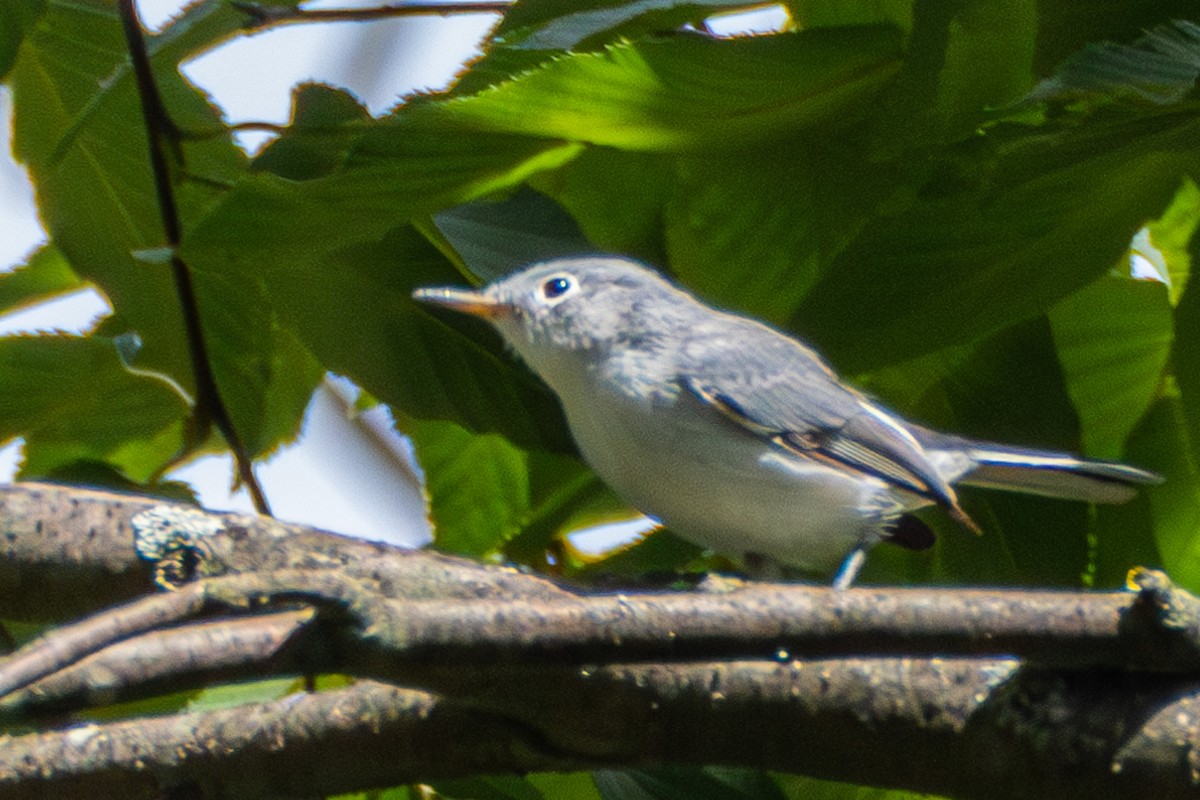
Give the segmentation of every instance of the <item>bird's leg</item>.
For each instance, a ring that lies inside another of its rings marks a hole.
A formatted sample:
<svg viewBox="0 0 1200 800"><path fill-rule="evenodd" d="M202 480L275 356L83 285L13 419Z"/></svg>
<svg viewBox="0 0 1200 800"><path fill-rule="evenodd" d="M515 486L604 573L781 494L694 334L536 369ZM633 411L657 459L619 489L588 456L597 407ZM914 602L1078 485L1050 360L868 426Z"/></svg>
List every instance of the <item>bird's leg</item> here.
<svg viewBox="0 0 1200 800"><path fill-rule="evenodd" d="M832 585L833 589L839 591L849 588L864 564L868 548L867 544L860 544L850 552L843 562L836 575Z"/></svg>

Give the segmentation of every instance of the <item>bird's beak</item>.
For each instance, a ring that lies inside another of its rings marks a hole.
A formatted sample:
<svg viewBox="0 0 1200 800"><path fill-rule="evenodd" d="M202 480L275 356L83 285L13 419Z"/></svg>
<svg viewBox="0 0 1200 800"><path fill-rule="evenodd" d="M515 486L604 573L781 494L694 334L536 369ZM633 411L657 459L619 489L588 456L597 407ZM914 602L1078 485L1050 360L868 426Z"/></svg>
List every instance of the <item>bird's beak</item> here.
<svg viewBox="0 0 1200 800"><path fill-rule="evenodd" d="M474 290L445 287L433 287L414 290L412 297L419 302L429 303L490 320L503 317L512 312L512 306Z"/></svg>

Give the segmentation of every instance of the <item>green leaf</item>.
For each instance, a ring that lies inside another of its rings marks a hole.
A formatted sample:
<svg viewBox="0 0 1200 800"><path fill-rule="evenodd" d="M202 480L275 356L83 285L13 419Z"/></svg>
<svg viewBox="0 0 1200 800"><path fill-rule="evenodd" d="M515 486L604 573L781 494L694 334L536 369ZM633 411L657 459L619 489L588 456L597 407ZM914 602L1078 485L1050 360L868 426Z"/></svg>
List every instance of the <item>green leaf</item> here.
<svg viewBox="0 0 1200 800"><path fill-rule="evenodd" d="M191 373L170 270L138 261L134 252L164 246L162 223L154 194L140 104L117 11L108 0L50 3L37 28L29 33L9 77L14 107L14 153L29 166L41 217L52 240L78 275L100 287L121 319L143 339L142 364L191 387ZM182 146L187 175L200 178L179 183L179 207L185 219L214 199L216 189L244 166L244 159L225 136L190 139ZM220 119L204 98L184 83L173 60L155 61L159 89L177 127L187 131L220 131Z"/></svg>
<svg viewBox="0 0 1200 800"><path fill-rule="evenodd" d="M103 487L125 493L151 496L200 507L200 502L191 486L179 481L134 481L108 463L86 460L65 462L42 471L36 471L36 467L30 469L28 463L24 472L32 472L39 481L78 486ZM34 455L40 460L45 460L46 452L45 447L38 447Z"/></svg>
<svg viewBox="0 0 1200 800"><path fill-rule="evenodd" d="M85 284L73 270L53 244L47 244L38 249L26 262L11 271L0 273L0 314L15 311L51 298L83 288Z"/></svg>
<svg viewBox="0 0 1200 800"><path fill-rule="evenodd" d="M788 318L825 272L830 257L865 226L895 183L894 169L865 162L855 143L830 142L806 147L793 146L706 158L679 158L663 223L670 266L695 290L710 301L777 322Z"/></svg>
<svg viewBox="0 0 1200 800"><path fill-rule="evenodd" d="M805 158L797 158L793 147L787 151L749 159L744 154L713 163L713 159L680 160L675 194L666 209L665 229L672 268L698 294L721 304L734 304L740 309L775 322L786 318L815 284L823 266L819 256L826 231L821 228L811 170ZM711 269L711 264L722 264L721 270Z"/></svg>
<svg viewBox="0 0 1200 800"><path fill-rule="evenodd" d="M549 195L570 212L588 239L602 249L637 256L658 264L667 264L662 226L665 207L674 194L677 180L674 162L654 154L624 151L594 146L554 173L535 176L533 182L537 188Z"/></svg>
<svg viewBox="0 0 1200 800"><path fill-rule="evenodd" d="M1062 3L1038 3L1039 30L1035 68L1038 75L1050 75L1067 59L1089 45L1106 40L1124 42L1130 42L1154 27L1179 19L1195 19L1196 7L1193 0L1118 0L1106 3L1102 13L1097 13L1097 7L1090 4Z"/></svg>
<svg viewBox="0 0 1200 800"><path fill-rule="evenodd" d="M448 118L483 130L552 137L642 151L663 152L742 148L768 140L792 140L799 131L840 126L854 109L862 109L900 66L899 38L893 29L880 26L818 30L766 37L718 40L689 35L612 45L601 52L566 55L476 95L449 100L441 107Z"/></svg>
<svg viewBox="0 0 1200 800"><path fill-rule="evenodd" d="M53 240L78 276L95 284L111 302L115 313L101 328L110 335L136 334L142 345L136 367L164 375L192 392L193 371L160 211L153 185L140 102L116 8L100 0L84 0L75 4L53 3L25 45L11 76L15 109L15 151L30 167L42 216ZM255 272L234 256L224 272L189 263L207 350L218 386L236 429L254 455L273 448L280 433L297 429L304 404L294 398L316 383L310 357L296 348L279 347L272 312ZM180 131L207 135L183 136L171 156L175 195L186 235L190 221L212 205L247 165L207 100L184 82L171 58L181 45L184 28L175 26L162 38L150 38L156 81L173 125ZM190 21L198 26L203 13L214 14L219 4L208 3L194 9ZM250 217L239 224L250 228Z"/></svg>
<svg viewBox="0 0 1200 800"><path fill-rule="evenodd" d="M600 796L596 790L590 773L582 772L565 773L561 772L528 773L524 778L545 796L557 800L561 798L571 798L571 800L600 800Z"/></svg>
<svg viewBox="0 0 1200 800"><path fill-rule="evenodd" d="M187 234L180 254L193 269L208 331L221 339L212 357L220 362L219 387L229 398L235 425L257 453L274 443L270 430L291 430L299 419L270 423L265 399L275 383L310 374L308 362L280 362L280 351L265 347L277 339L269 311L278 311L324 368L345 374L377 396L418 416L449 415L455 399L444 394L441 380L431 380L433 392L406 374L415 342L428 337L429 317L416 318L408 295L424 278L395 268L395 257L380 241L385 234L420 214L517 184L531 172L556 166L576 154L578 146L527 141L507 136L490 137L448 133L435 111L423 112L417 121L406 110L386 122L368 123L343 94L313 87L296 95L299 124L256 162L279 172L254 172L236 183ZM538 425L513 413L510 402L457 417L481 429L497 429L500 420L518 421L505 429L524 428L524 442ZM329 148L325 159L309 159L315 140ZM392 305L363 304L363 297L390 297ZM419 347L418 360L432 368L426 348ZM389 359L377 351L395 348L397 358ZM442 273L439 283L453 281L453 273ZM556 432L554 448L563 448L562 435ZM545 418L558 419L553 410Z"/></svg>
<svg viewBox="0 0 1200 800"><path fill-rule="evenodd" d="M327 370L347 376L377 398L416 418L451 420L477 432L500 432L517 445L555 452L574 452L557 401L547 388L526 369L505 354L498 336L485 323L456 314L431 312L410 300L414 287L463 282L438 251L409 227L400 227L378 241L346 247L318 263L301 260L269 260L260 265L260 277L286 325Z"/></svg>
<svg viewBox="0 0 1200 800"><path fill-rule="evenodd" d="M807 29L822 27L840 27L858 25L885 24L893 25L907 36L911 33L914 5L920 5L909 0L887 3L847 3L840 0L805 0L801 2L780 3L786 8L797 27Z"/></svg>
<svg viewBox="0 0 1200 800"><path fill-rule="evenodd" d="M188 710L194 712L203 712L274 701L303 690L303 682L293 677L284 677L261 680L249 680L238 683L209 687L202 690L188 702Z"/></svg>
<svg viewBox="0 0 1200 800"><path fill-rule="evenodd" d="M1175 336L1172 362L1180 396L1181 413L1186 425L1187 437L1183 440L1194 462L1200 463L1200 281L1189 280L1175 310ZM1192 263L1200 263L1200 229L1192 233L1188 251Z"/></svg>
<svg viewBox="0 0 1200 800"><path fill-rule="evenodd" d="M483 556L493 554L519 531L519 525L531 505L527 455L497 434L475 435L451 422L424 422L411 420L402 424L401 431L412 440L418 461L425 473L435 544L440 550L466 555Z"/></svg>
<svg viewBox="0 0 1200 800"><path fill-rule="evenodd" d="M716 767L660 767L646 770L598 770L594 773L596 786L604 800L703 800L707 798L736 798L740 800L783 800L783 793L768 774L759 770Z"/></svg>
<svg viewBox="0 0 1200 800"><path fill-rule="evenodd" d="M1114 459L1121 457L1126 438L1158 395L1173 341L1173 317L1167 285L1109 275L1058 303L1049 316L1067 387L1080 418L1083 451L1092 457Z"/></svg>
<svg viewBox="0 0 1200 800"><path fill-rule="evenodd" d="M299 181L312 179L336 172L356 138L371 119L370 113L349 92L320 84L305 83L293 90L291 118L287 134L274 140L253 160L254 169L273 173L287 179Z"/></svg>
<svg viewBox="0 0 1200 800"><path fill-rule="evenodd" d="M434 223L474 273L488 281L534 262L550 258L594 252L596 248L585 238L574 220L559 206L544 195L526 188L500 202L476 201L452 208L434 215Z"/></svg>
<svg viewBox="0 0 1200 800"><path fill-rule="evenodd" d="M1150 245L1156 251L1154 255L1164 263L1169 284L1171 305L1177 305L1188 284L1192 260L1188 250L1189 243L1200 228L1200 187L1190 178L1184 180L1170 205L1159 219L1150 222L1146 227Z"/></svg>
<svg viewBox="0 0 1200 800"><path fill-rule="evenodd" d="M112 341L103 336L0 337L0 372L5 378L5 391L0 394L0 442L22 435L26 441L26 458L22 471L23 478L51 474L55 469L79 460L103 461L119 469L132 480L145 481L182 443L182 421L191 410L175 389L163 381L147 375L134 374L125 368Z"/></svg>
<svg viewBox="0 0 1200 800"><path fill-rule="evenodd" d="M937 85L933 108L937 126L948 142L970 135L987 109L1012 101L1025 91L1031 81L1033 57L1038 36L1037 24L1040 4L1035 0L999 0L995 2L932 4L929 6L955 9L956 13L947 21L942 65L937 71ZM924 14L927 7L918 4L918 15Z"/></svg>
<svg viewBox="0 0 1200 800"><path fill-rule="evenodd" d="M1067 102L1080 99L1136 99L1159 104L1176 103L1193 90L1200 71L1200 26L1186 20L1178 20L1156 27L1130 45L1108 42L1090 44L1069 58L1049 77L1040 82L1026 98L1027 102Z"/></svg>
<svg viewBox="0 0 1200 800"><path fill-rule="evenodd" d="M1088 565L1084 577L1084 585L1088 588L1117 590L1126 587L1129 570L1139 566L1160 567L1164 564L1157 545L1155 516L1150 496L1159 491L1159 487L1154 487L1141 494L1131 502L1121 505L1096 506L1092 512ZM1129 450L1131 459L1142 465L1154 463L1138 445L1136 430L1133 439L1135 446ZM1142 424L1152 426L1156 424L1152 413Z"/></svg>
<svg viewBox="0 0 1200 800"><path fill-rule="evenodd" d="M880 97L879 106L869 124L874 133L873 149L892 158L905 153L909 159L919 159L933 147L968 139L985 118L986 109L1011 102L1029 90L1034 49L1038 40L1038 3L1034 0L996 0L987 2L925 2L911 4L912 20L901 24L910 35L904 68L891 89ZM898 16L906 4L888 9Z"/></svg>
<svg viewBox="0 0 1200 800"><path fill-rule="evenodd" d="M309 180L295 181L267 172L252 173L238 182L189 232L181 252L187 261L213 271L240 272L248 265L277 265L294 262L310 264L346 245L376 241L380 236L415 217L519 185L529 175L564 164L580 152L578 145L451 130L436 108L416 114L402 111L398 117L369 126L338 154L339 170ZM301 130L290 135L302 137L316 134ZM324 132L337 142L336 130Z"/></svg>
<svg viewBox="0 0 1200 800"><path fill-rule="evenodd" d="M1133 234L1167 206L1196 155L1191 144L1200 133L1200 118L1120 122L1044 133L1005 126L979 141L958 148L959 164L944 163L903 211L876 218L834 261L791 319L843 370L854 371L871 369L965 342L1031 316L1101 276L1126 254Z"/></svg>
<svg viewBox="0 0 1200 800"><path fill-rule="evenodd" d="M929 386L916 409L904 409L906 417L946 432L994 442L1062 451L1078 450L1078 420L1065 386L1050 326L1044 317L1009 328L974 346L966 355L952 354L938 381ZM936 523L939 536L932 579L940 583L984 583L996 585L1077 585L1087 563L1089 515L1085 504L965 487L961 494L967 510L983 528L983 536L969 536L931 509L930 521ZM928 562L928 556L918 553L896 560L904 571L914 568L906 560ZM873 570L863 575L875 581L883 577Z"/></svg>
<svg viewBox="0 0 1200 800"><path fill-rule="evenodd" d="M9 0L0 6L0 80L4 79L14 62L24 37L33 26L45 9L46 0Z"/></svg>
<svg viewBox="0 0 1200 800"><path fill-rule="evenodd" d="M437 781L432 784L433 788L439 796L448 800L541 800L545 795L525 779L513 776L482 776L453 780Z"/></svg>
<svg viewBox="0 0 1200 800"><path fill-rule="evenodd" d="M1200 471L1187 443L1187 431L1179 398L1165 397L1154 405L1131 439L1129 450L1130 457L1165 476L1165 483L1148 491L1149 515L1153 522L1154 543L1161 558L1161 565L1177 583L1190 591L1200 590ZM1141 531L1134 529L1114 533L1123 537L1137 536ZM1151 550L1149 544L1140 544L1137 553L1148 555ZM1160 566L1141 562L1127 566ZM1133 549L1126 543L1124 550Z"/></svg>
<svg viewBox="0 0 1200 800"><path fill-rule="evenodd" d="M775 774L775 779L788 800L938 800L938 796L922 793L909 792L901 790L867 787L788 774ZM864 753L861 758L870 758L870 754Z"/></svg>
<svg viewBox="0 0 1200 800"><path fill-rule="evenodd" d="M449 552L479 556L493 555L518 534L534 529L540 531L541 549L526 547L528 556L537 564L548 541L558 532L560 524L595 480L588 469L573 458L521 450L496 434L475 435L450 422L428 422L405 419L400 421L401 430L411 438L419 462L425 472L435 543L438 548Z"/></svg>
<svg viewBox="0 0 1200 800"><path fill-rule="evenodd" d="M270 378L261 402L262 414L255 426L239 428L248 431L255 438L246 438L245 445L253 457L263 457L279 445L292 442L300 435L305 413L316 389L327 372L292 330L276 325L272 331ZM236 407L244 407L249 402L241 402ZM224 394L230 395L227 387Z"/></svg>

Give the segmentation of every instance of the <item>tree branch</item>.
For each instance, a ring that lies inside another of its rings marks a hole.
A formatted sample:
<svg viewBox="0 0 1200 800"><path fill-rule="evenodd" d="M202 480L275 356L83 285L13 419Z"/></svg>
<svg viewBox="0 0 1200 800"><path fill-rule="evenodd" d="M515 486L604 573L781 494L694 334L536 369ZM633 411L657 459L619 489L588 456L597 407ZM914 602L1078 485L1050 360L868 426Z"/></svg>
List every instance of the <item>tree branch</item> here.
<svg viewBox="0 0 1200 800"><path fill-rule="evenodd" d="M0 570L0 618L44 622L69 620L144 595L153 590L155 567L137 554L136 541L142 515L162 508L200 515L197 509L155 498L47 484L25 483L0 487L0 554L6 569ZM468 597L535 597L552 599L568 593L544 578L425 551L414 551L356 539L255 515L204 513L219 533L206 538L198 573L211 575L301 569L335 568L375 581L382 596L411 598Z"/></svg>
<svg viewBox="0 0 1200 800"><path fill-rule="evenodd" d="M312 611L299 610L238 619L224 619L147 633L132 639L120 641L37 682L34 686L12 693L0 705L0 716L12 722L76 709L109 705L191 690L200 685L249 680L268 674L294 674L317 667L304 657L312 648L303 641L303 634L312 618Z"/></svg>
<svg viewBox="0 0 1200 800"><path fill-rule="evenodd" d="M0 666L9 689L47 675L5 701L3 711L26 715L64 708L67 701L129 699L207 679L336 671L421 689L388 689L368 680L347 691L300 695L232 710L131 720L11 738L0 751L0 791L7 796L149 796L160 790L212 785L247 798L326 793L492 772L681 764L743 765L967 797L1139 797L1152 784L1157 797L1191 796L1200 782L1200 680L1196 680L1196 602L1156 573L1138 572L1139 592L1091 593L862 588L838 592L822 587L747 584L715 591L587 595L517 571L361 542L261 518L204 514L188 507L58 487L0 488L0 524L15 532L8 545L20 554L47 553L71 538L100 542L92 556L72 557L63 572L93 570L107 549L173 554L190 547L198 580L54 632ZM29 518L8 521L22 507Z"/></svg>
<svg viewBox="0 0 1200 800"><path fill-rule="evenodd" d="M484 0L480 2L465 0L461 2L411 2L367 8L325 9L302 9L290 6L269 5L250 2L233 2L232 4L251 18L246 30L256 31L263 28L280 24L340 21L367 22L399 17L436 15L443 16L478 13L503 13L513 5L512 0Z"/></svg>
<svg viewBox="0 0 1200 800"><path fill-rule="evenodd" d="M664 763L742 765L970 798L1143 798L1151 785L1157 800L1195 796L1196 777L1191 756L1200 731L1195 712L1200 687L1194 679L1087 672L1051 673L1023 670L1009 659L852 659L839 661L741 662L553 668L516 673L503 665L476 665L471 694L451 698L364 682L350 689L294 696L260 706L84 726L61 732L10 737L0 751L0 789L6 797L157 797L164 790L219 784L227 794L244 798L307 796L486 773L651 766Z"/></svg>
<svg viewBox="0 0 1200 800"><path fill-rule="evenodd" d="M209 419L217 426L230 448L241 482L246 486L256 510L261 514L270 516L269 504L254 474L252 460L233 422L219 389L205 340L201 316L190 269L178 254L182 232L167 153L168 148L173 148L179 161L179 134L166 109L159 92L145 43L142 26L133 0L117 0L138 90L148 141L150 163L166 241L171 250L171 267L184 325L196 390L193 421L199 430L206 430Z"/></svg>

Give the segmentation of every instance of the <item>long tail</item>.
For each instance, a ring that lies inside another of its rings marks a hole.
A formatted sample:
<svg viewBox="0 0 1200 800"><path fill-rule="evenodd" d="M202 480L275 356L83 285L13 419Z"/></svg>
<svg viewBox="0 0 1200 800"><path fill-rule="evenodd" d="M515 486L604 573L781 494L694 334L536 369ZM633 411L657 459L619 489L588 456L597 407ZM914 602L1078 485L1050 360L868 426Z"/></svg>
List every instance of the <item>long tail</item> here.
<svg viewBox="0 0 1200 800"><path fill-rule="evenodd" d="M1115 462L1082 459L1068 454L980 442L916 428L913 432L935 461L946 464L951 475L946 476L953 483L1034 494L1056 498L1097 503L1122 503L1134 498L1140 486L1157 485L1164 481L1157 473Z"/></svg>

